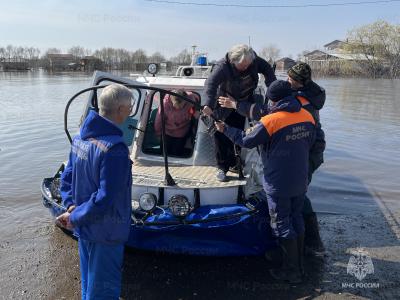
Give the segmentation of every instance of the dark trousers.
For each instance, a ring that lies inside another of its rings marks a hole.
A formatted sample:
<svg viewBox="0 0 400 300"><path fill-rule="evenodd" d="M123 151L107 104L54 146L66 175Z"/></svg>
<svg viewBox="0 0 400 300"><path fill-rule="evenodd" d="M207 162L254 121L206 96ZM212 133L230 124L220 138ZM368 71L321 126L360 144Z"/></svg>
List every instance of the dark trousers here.
<svg viewBox="0 0 400 300"><path fill-rule="evenodd" d="M166 143L167 153L170 157L170 155L175 156L182 156L185 154L184 149L186 143L187 137L181 137L181 138L169 136L170 135L166 135Z"/></svg>
<svg viewBox="0 0 400 300"><path fill-rule="evenodd" d="M310 153L309 162L308 183L309 185L311 182L313 174L320 166L323 162L323 151L319 150L320 151L311 151ZM303 210L303 215L310 215L314 214L314 211L310 200L306 195ZM324 149L325 146L323 146L323 150Z"/></svg>
<svg viewBox="0 0 400 300"><path fill-rule="evenodd" d="M314 213L314 211L310 200L307 195L305 195L304 200L304 204L302 212L303 215L310 215ZM311 165L309 165L308 182L308 184L310 184L312 179L312 175L314 171L315 170L311 170Z"/></svg>
<svg viewBox="0 0 400 300"><path fill-rule="evenodd" d="M226 172L228 171L230 167L234 167L236 164L236 160L234 148L234 145L231 140L222 133L216 132L214 136L216 148L216 154L217 166L221 169ZM244 128L246 118L235 111L232 111L229 115L224 122L229 126L237 128L243 130Z"/></svg>
<svg viewBox="0 0 400 300"><path fill-rule="evenodd" d="M304 233L304 222L302 212L304 201L305 194L294 197L280 197L272 196L267 194L267 199L269 211L271 228L272 228L272 231L276 237L288 239L296 239L300 235Z"/></svg>

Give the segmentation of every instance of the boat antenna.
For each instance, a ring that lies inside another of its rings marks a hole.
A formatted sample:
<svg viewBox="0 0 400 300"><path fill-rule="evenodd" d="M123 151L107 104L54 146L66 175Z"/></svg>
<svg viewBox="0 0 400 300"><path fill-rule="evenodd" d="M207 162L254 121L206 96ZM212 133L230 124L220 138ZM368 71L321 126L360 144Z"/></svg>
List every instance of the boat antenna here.
<svg viewBox="0 0 400 300"><path fill-rule="evenodd" d="M193 45L191 46L192 48L192 55L191 66L197 65L196 64L196 51L197 45Z"/></svg>

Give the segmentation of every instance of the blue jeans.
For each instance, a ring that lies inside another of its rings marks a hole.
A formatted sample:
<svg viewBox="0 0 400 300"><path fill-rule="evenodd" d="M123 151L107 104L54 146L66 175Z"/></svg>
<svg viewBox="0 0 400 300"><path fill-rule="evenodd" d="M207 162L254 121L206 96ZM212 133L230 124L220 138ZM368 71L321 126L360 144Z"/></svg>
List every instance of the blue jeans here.
<svg viewBox="0 0 400 300"><path fill-rule="evenodd" d="M82 300L103 299L119 299L121 288L122 266L123 261L124 245L122 244L111 245L87 241L80 238L78 244L79 250L81 278Z"/></svg>
<svg viewBox="0 0 400 300"><path fill-rule="evenodd" d="M304 233L304 222L302 212L303 207L304 203L305 194L299 196L293 197L278 197L267 195L268 206L271 219L271 227L274 235L280 238L291 239L296 239L300 235Z"/></svg>

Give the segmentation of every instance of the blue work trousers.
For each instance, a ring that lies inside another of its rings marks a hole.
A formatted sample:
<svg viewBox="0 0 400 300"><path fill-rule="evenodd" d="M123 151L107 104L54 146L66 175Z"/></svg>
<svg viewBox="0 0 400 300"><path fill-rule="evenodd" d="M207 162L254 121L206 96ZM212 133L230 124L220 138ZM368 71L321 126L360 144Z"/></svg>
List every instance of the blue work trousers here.
<svg viewBox="0 0 400 300"><path fill-rule="evenodd" d="M123 261L124 245L120 244L112 245L87 241L80 238L78 243L80 260L81 282L81 289L82 300L119 299L121 288L122 266Z"/></svg>
<svg viewBox="0 0 400 300"><path fill-rule="evenodd" d="M296 239L300 235L304 233L304 222L302 212L303 207L304 203L305 194L294 197L279 197L268 195L267 196L268 205L269 209L271 227L273 232L276 237L288 239Z"/></svg>

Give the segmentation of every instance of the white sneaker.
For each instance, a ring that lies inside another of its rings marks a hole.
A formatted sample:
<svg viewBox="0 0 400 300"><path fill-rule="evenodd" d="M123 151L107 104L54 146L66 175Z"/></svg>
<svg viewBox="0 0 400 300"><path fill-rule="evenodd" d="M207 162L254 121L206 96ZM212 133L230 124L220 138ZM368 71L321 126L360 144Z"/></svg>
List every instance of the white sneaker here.
<svg viewBox="0 0 400 300"><path fill-rule="evenodd" d="M227 181L226 171L225 173L222 169L218 169L216 175L217 180L221 182L223 182Z"/></svg>

